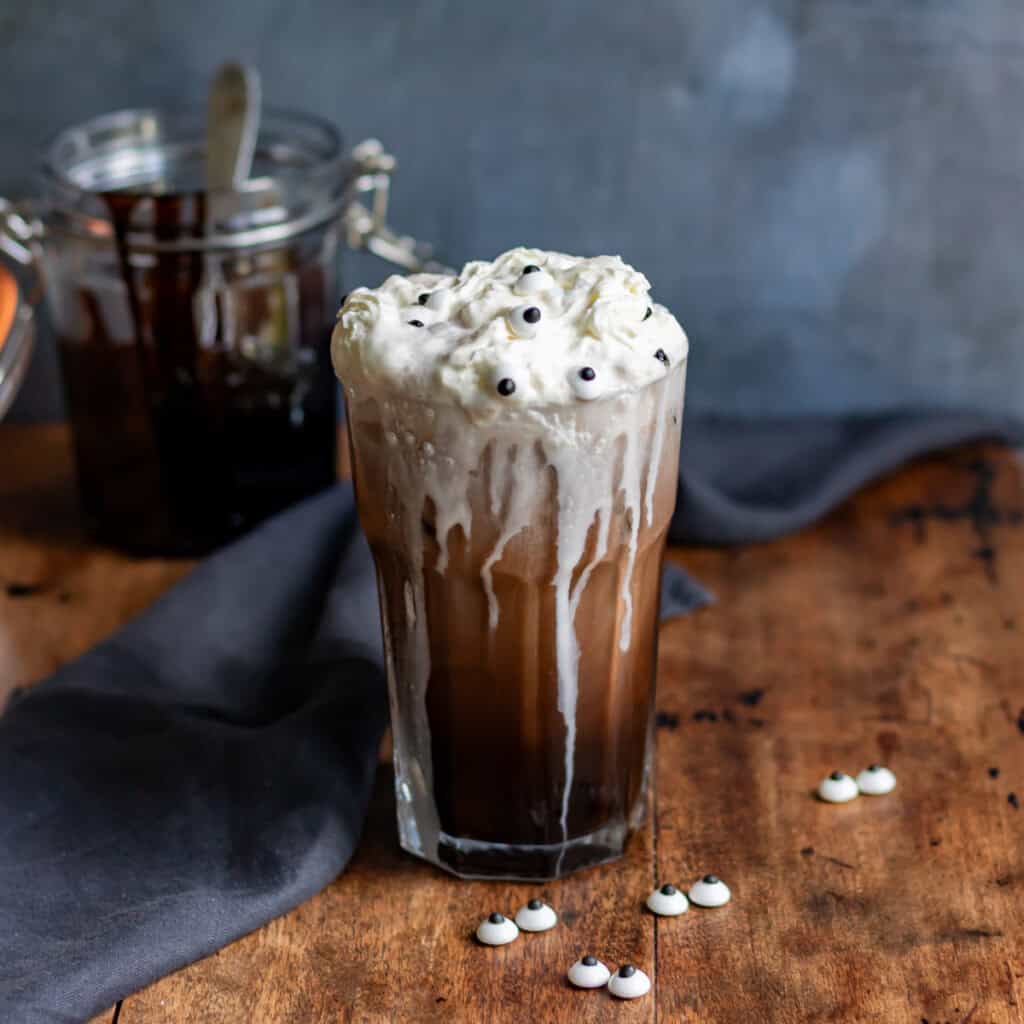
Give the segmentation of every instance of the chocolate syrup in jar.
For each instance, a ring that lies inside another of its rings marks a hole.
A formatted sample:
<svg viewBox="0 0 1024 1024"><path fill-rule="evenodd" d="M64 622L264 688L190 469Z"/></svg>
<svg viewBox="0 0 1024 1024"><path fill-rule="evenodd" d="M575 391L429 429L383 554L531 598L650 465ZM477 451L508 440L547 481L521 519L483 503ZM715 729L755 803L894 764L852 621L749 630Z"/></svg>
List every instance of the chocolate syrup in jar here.
<svg viewBox="0 0 1024 1024"><path fill-rule="evenodd" d="M197 555L212 549L287 506L330 485L335 477L336 413L335 383L329 356L329 336L334 313L333 246L324 246L322 236L299 236L274 249L210 254L195 249L150 252L142 259L130 251L129 228L141 201L151 204L153 237L158 241L183 241L201 232L203 195L103 194L113 225L120 273L130 312L131 340L115 336L106 299L85 280L77 286L82 318L73 337L58 338L75 443L82 504L91 531L105 543L139 554ZM203 272L216 259L220 277L213 289Z"/></svg>

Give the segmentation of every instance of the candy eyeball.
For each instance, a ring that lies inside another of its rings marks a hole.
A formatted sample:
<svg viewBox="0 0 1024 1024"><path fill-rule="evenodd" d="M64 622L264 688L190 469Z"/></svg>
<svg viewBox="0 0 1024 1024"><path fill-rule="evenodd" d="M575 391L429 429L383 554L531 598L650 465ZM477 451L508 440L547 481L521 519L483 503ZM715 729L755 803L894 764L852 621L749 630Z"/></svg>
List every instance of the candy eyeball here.
<svg viewBox="0 0 1024 1024"><path fill-rule="evenodd" d="M556 912L548 905L539 899L532 899L516 913L515 922L521 930L531 932L539 932L548 930L554 927L558 920Z"/></svg>
<svg viewBox="0 0 1024 1024"><path fill-rule="evenodd" d="M602 987L609 982L610 972L605 965L592 955L586 955L572 965L568 971L568 979L571 984L579 988L590 989Z"/></svg>
<svg viewBox="0 0 1024 1024"><path fill-rule="evenodd" d="M608 987L610 993L618 998L631 999L643 996L650 990L650 979L643 971L631 964L624 964L609 978Z"/></svg>
<svg viewBox="0 0 1024 1024"><path fill-rule="evenodd" d="M821 800L831 803L843 803L851 801L859 795L858 783L850 776L840 771L834 771L819 783L817 794Z"/></svg>
<svg viewBox="0 0 1024 1024"><path fill-rule="evenodd" d="M524 267L513 288L516 294L523 295L537 294L549 290L554 287L554 280L548 272L536 265L531 264Z"/></svg>
<svg viewBox="0 0 1024 1024"><path fill-rule="evenodd" d="M510 398L518 392L521 375L521 371L518 367L501 362L490 371L490 386L494 394L505 399Z"/></svg>
<svg viewBox="0 0 1024 1024"><path fill-rule="evenodd" d="M570 377L570 385L577 398L587 401L597 398L602 393L602 388L595 370L592 366L583 366L571 372Z"/></svg>
<svg viewBox="0 0 1024 1024"><path fill-rule="evenodd" d="M666 884L655 890L647 897L646 905L649 910L658 916L679 916L688 910L688 901L686 895L670 884Z"/></svg>
<svg viewBox="0 0 1024 1024"><path fill-rule="evenodd" d="M708 873L690 887L689 894L689 901L698 906L708 908L721 907L731 900L731 892L726 884L716 876Z"/></svg>
<svg viewBox="0 0 1024 1024"><path fill-rule="evenodd" d="M532 305L524 305L511 310L508 315L508 321L512 330L518 337L531 338L535 336L542 318L542 312L539 307Z"/></svg>
<svg viewBox="0 0 1024 1024"><path fill-rule="evenodd" d="M452 299L452 294L450 289L442 288L431 292L420 293L417 300L418 304L434 312L444 315L448 314Z"/></svg>
<svg viewBox="0 0 1024 1024"><path fill-rule="evenodd" d="M878 764L874 764L860 772L856 778L856 783L860 793L867 795L884 795L892 791L896 785L896 778L893 772L887 767Z"/></svg>
<svg viewBox="0 0 1024 1024"><path fill-rule="evenodd" d="M495 912L481 922L476 931L476 937L483 944L493 946L507 944L515 940L519 934L519 929L516 924L499 913Z"/></svg>

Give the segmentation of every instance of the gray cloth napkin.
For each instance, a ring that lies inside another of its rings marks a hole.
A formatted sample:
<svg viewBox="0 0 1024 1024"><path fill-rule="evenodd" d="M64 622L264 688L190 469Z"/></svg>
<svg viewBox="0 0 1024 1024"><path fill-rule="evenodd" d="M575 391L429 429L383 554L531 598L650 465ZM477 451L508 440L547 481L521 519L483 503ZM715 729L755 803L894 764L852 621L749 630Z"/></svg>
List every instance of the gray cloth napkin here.
<svg viewBox="0 0 1024 1024"><path fill-rule="evenodd" d="M359 838L386 713L374 577L370 557L357 525L351 488L341 485L288 511L206 561L135 622L10 705L0 720L0 1020L28 1024L81 1021L161 976L209 953L300 903L332 880L346 865ZM963 440L1021 437L1015 425L978 417L910 416L861 420L754 424L695 422L686 428L673 540L724 543L766 539L810 523L865 482L917 454ZM701 586L673 567L663 583L664 611L676 615L708 601Z"/></svg>

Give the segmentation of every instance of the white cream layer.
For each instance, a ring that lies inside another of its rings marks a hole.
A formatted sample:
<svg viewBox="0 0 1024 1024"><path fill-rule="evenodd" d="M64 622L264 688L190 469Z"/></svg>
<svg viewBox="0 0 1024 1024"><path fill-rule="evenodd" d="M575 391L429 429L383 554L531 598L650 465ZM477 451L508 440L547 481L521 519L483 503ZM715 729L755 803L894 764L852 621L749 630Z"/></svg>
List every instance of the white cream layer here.
<svg viewBox="0 0 1024 1024"><path fill-rule="evenodd" d="M357 288L345 299L332 340L332 356L337 373L346 384L367 381L407 397L459 404L476 419L489 419L508 406L564 406L636 390L659 379L688 354L688 339L670 312L650 299L648 279L615 256L581 257L518 247L491 261L468 262L456 278L433 275L391 276L377 289Z"/></svg>

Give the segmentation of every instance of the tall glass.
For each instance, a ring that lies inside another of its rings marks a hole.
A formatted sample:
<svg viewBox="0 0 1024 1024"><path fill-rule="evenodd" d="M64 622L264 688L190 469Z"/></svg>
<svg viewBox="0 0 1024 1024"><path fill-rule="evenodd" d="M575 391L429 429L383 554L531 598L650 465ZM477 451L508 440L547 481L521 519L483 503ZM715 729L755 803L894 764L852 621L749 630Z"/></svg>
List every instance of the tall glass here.
<svg viewBox="0 0 1024 1024"><path fill-rule="evenodd" d="M459 406L347 390L349 431L360 517L375 557L387 660L400 840L406 850L463 877L545 879L615 858L644 819L651 753L661 561L675 497L686 363L680 361L663 379L638 391L589 403L539 410L509 406L488 422L473 421Z"/></svg>

